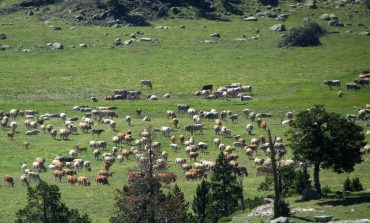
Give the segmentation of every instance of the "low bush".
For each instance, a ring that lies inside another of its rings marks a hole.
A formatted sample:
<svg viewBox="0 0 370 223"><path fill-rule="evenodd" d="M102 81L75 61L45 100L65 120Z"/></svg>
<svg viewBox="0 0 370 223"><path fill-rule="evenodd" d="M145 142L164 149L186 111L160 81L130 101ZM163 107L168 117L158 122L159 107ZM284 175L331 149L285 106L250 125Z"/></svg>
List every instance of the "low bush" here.
<svg viewBox="0 0 370 223"><path fill-rule="evenodd" d="M317 23L309 22L310 23L306 23L303 27L293 28L290 30L288 35L284 37L282 41L279 43L279 47L283 47L300 46L304 47L321 45L321 43L319 38L325 34L326 30L319 26Z"/></svg>

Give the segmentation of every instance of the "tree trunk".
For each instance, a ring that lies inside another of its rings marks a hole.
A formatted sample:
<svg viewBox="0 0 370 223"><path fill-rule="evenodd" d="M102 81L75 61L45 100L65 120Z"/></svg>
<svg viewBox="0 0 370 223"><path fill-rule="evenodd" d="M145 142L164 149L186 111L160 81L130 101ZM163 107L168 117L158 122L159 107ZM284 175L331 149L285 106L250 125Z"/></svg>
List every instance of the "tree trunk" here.
<svg viewBox="0 0 370 223"><path fill-rule="evenodd" d="M274 208L273 219L277 218L281 216L279 206L280 195L279 190L279 186L278 173L276 163L276 153L274 148L275 140L273 143L272 140L271 133L269 128L268 127L267 131L269 139L269 144L271 151L271 155L272 167L274 183L274 200L273 204Z"/></svg>
<svg viewBox="0 0 370 223"><path fill-rule="evenodd" d="M314 187L319 194L322 195L321 190L320 180L319 177L320 167L320 163L318 162L314 162Z"/></svg>

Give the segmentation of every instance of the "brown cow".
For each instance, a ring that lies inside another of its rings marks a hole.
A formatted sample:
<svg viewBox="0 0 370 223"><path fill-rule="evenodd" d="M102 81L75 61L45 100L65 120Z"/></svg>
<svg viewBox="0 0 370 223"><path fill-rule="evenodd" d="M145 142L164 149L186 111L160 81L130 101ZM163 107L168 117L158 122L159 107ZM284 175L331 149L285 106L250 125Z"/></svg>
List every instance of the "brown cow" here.
<svg viewBox="0 0 370 223"><path fill-rule="evenodd" d="M172 122L175 128L178 128L179 120L176 118L174 118L173 117Z"/></svg>
<svg viewBox="0 0 370 223"><path fill-rule="evenodd" d="M129 155L132 153L130 150L124 149L121 151L121 155L128 160Z"/></svg>
<svg viewBox="0 0 370 223"><path fill-rule="evenodd" d="M157 174L157 177L162 181L167 184L172 183L170 182L175 182L177 177L174 173L170 172L161 172Z"/></svg>
<svg viewBox="0 0 370 223"><path fill-rule="evenodd" d="M179 139L182 145L183 143L184 145L185 137L185 136L181 134L179 137Z"/></svg>
<svg viewBox="0 0 370 223"><path fill-rule="evenodd" d="M140 172L136 171L131 171L130 173L129 171L128 178L128 182L133 182L140 178L142 175Z"/></svg>
<svg viewBox="0 0 370 223"><path fill-rule="evenodd" d="M104 185L110 185L108 181L108 177L100 175L99 174L96 178L97 185L103 184Z"/></svg>
<svg viewBox="0 0 370 223"><path fill-rule="evenodd" d="M197 152L191 152L189 153L190 159L194 159L195 162L196 160L196 159L199 155L199 153Z"/></svg>
<svg viewBox="0 0 370 223"><path fill-rule="evenodd" d="M113 176L113 172L109 172L104 170L100 170L98 174L99 175L108 177L112 177Z"/></svg>
<svg viewBox="0 0 370 223"><path fill-rule="evenodd" d="M72 176L78 173L77 172L76 170L68 169L66 169L62 170L66 172L64 173L69 176Z"/></svg>
<svg viewBox="0 0 370 223"><path fill-rule="evenodd" d="M67 182L74 186L75 186L76 182L77 184L77 179L73 176L68 176L67 178Z"/></svg>
<svg viewBox="0 0 370 223"><path fill-rule="evenodd" d="M9 187L10 186L14 187L14 180L12 176L8 175L7 175L3 177L4 181L4 186L6 183Z"/></svg>
<svg viewBox="0 0 370 223"><path fill-rule="evenodd" d="M56 181L58 178L60 183L62 179L65 175L65 171L55 170L54 169L53 174Z"/></svg>
<svg viewBox="0 0 370 223"><path fill-rule="evenodd" d="M90 186L91 183L88 178L84 176L79 176L81 177L78 177L77 181L79 186Z"/></svg>

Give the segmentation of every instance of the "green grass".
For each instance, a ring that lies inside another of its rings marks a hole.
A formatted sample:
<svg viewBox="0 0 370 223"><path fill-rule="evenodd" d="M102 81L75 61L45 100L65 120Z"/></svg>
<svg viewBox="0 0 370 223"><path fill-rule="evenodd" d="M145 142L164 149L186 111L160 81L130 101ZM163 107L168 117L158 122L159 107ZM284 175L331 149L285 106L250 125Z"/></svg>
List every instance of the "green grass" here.
<svg viewBox="0 0 370 223"><path fill-rule="evenodd" d="M26 17L24 11L0 17L0 23L14 23L14 25L0 25L0 33L6 33L8 38L0 41L1 45L12 45L11 49L0 52L0 109L6 111L13 108L38 110L40 114L66 111L69 117L82 117L84 114L71 110L74 105L86 104L90 107L118 105L118 127L120 131L132 130L135 138L148 125L135 116L134 109L141 108L144 114L152 117L151 127L170 126L171 122L165 116L165 110L176 110L176 104L186 103L198 110L231 110L240 115L244 108L259 112L271 112L274 118L268 119L273 135L283 136L288 128L279 125L282 117L287 111L297 112L315 104L324 104L328 110L346 114L355 113L356 109L369 103L370 88L364 88L359 91L342 90L346 95L340 99L336 96L337 91L328 89L322 82L327 79L339 79L344 83L353 81L361 70L369 69L370 39L357 33L363 29L354 25L359 22L365 23L369 20L360 13L350 19L344 14L361 6L354 5L332 10L319 9L314 11L302 10L293 14L285 23L288 28L300 25L303 17L318 17L321 13L334 11L344 23L352 22L354 26L337 29L340 33L323 37L321 46L309 48L292 48L283 50L276 47L281 34L270 31L266 28L278 22L262 17L258 23L240 21L238 17L232 17L230 22L221 22L202 20L168 20L154 21L153 25L170 26L170 30L157 30L150 27L124 27L116 29L108 27L87 27L67 21L49 19L53 24L62 26L62 31L53 31L39 19L40 11L33 17ZM83 134L70 137L70 141L54 141L46 134L26 138L22 119L18 118L19 129L14 141L8 140L4 131L0 130L0 176L13 175L16 180L16 188L0 187L0 222L12 222L15 218L14 213L26 204L26 188L19 185L18 180L21 174L20 165L24 161L30 165L37 156L45 157L48 164L55 155L67 153L76 144L88 145L88 141L99 138ZM112 169L115 173L111 180L111 186L73 187L64 183L56 183L50 171L41 174L43 179L60 187L63 201L71 208L78 208L81 212L88 213L94 222L107 222L114 203L113 199L116 188L121 189L126 182L128 170L137 167L134 158L121 164L114 164ZM246 103L236 99L209 101L190 95L206 83L222 86L232 82L238 82L253 86L253 101ZM154 94L160 96L167 92L171 94L171 99L151 102L145 100L104 102L101 98L117 88L142 90L143 94ZM157 134L154 139L162 143L162 149L169 152L169 169L178 175L178 182L188 201L192 201L197 183L186 181L181 170L174 165L175 157L185 157L183 151L174 152L169 149L169 139ZM246 197L261 194L256 190L264 177L255 177L255 168L246 158L243 151L239 149L240 163L247 166L251 175L244 180ZM212 122L205 121L205 135L195 135L196 142L202 141L210 144L210 152L199 158L214 160L219 153L212 145L213 137ZM155 42L139 42L128 46L110 47L116 38L129 39L124 33L144 32L143 36L155 38ZM322 185L329 185L332 190L340 190L346 174L339 175L328 171L321 171ZM365 189L370 189L369 171L370 164L368 156L351 175L360 177ZM91 149L80 158L93 161L93 172L82 171L79 175L85 175L93 179L102 167L102 161L94 161ZM232 130L234 135L241 135L250 141L251 137L246 135L244 128L248 121L241 117L238 124L223 123ZM62 42L66 48L60 51L48 49L32 50L35 45L45 45L50 42ZM178 114L181 127L174 132L177 136L183 132L183 127L192 121L188 115ZM327 211L343 218L352 219L358 217L346 213L341 206ZM261 29L259 40L238 42L233 39L243 36L256 36L255 29ZM212 44L204 43L212 32L220 32L222 36L219 42ZM139 79L151 79L154 86L154 90L140 89ZM111 150L111 139L114 134L107 126L96 125L107 130L99 139L107 139ZM133 127L128 127L122 119L127 115L133 116ZM22 148L22 141L31 141L30 149L26 151ZM61 128L64 124L59 120L50 120L55 127ZM95 104L88 101L91 96L97 96L101 101ZM81 49L77 46L81 43L89 44L89 48ZM233 140L221 138L224 143L231 144ZM188 27L184 30L176 28L184 24ZM31 49L28 54L21 49ZM264 132L257 128L256 134ZM358 122L363 126L369 122ZM360 210L367 210L362 204ZM350 29L353 33L344 33ZM73 43L77 48L70 48ZM302 203L308 206L312 203Z"/></svg>

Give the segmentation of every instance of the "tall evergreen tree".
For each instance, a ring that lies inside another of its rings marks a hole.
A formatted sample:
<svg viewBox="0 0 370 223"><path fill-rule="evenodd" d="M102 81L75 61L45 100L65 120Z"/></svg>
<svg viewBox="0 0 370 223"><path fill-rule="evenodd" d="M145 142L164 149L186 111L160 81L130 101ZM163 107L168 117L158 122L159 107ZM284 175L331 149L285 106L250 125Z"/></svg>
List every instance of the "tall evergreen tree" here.
<svg viewBox="0 0 370 223"><path fill-rule="evenodd" d="M296 159L304 161L308 160L314 164L314 187L321 195L321 188L319 176L320 168L331 169L338 173L353 171L356 163L362 162L360 149L366 144L362 128L354 123L342 117L336 113L327 113L323 106L314 106L313 108L300 112L294 121L290 123L291 129L287 134L288 139L291 143L290 146Z"/></svg>
<svg viewBox="0 0 370 223"><path fill-rule="evenodd" d="M214 222L216 222L222 217L228 216L240 208L240 204L238 202L240 197L240 193L242 193L242 189L238 185L236 176L233 173L233 167L229 163L229 161L225 158L223 153L221 152L218 158L214 167L210 185L211 191L211 205L208 210L209 214L209 218Z"/></svg>
<svg viewBox="0 0 370 223"><path fill-rule="evenodd" d="M209 193L210 189L208 181L202 180L202 182L197 186L196 193L193 200L192 209L195 214L195 218L196 218L198 223L202 223L206 222L206 218L207 218L206 214L207 208L210 204L209 199Z"/></svg>
<svg viewBox="0 0 370 223"><path fill-rule="evenodd" d="M34 188L28 187L27 197L28 201L26 206L24 209L20 209L16 214L17 219L16 220L17 223L53 223L58 222L65 223L89 223L90 221L89 217L86 214L81 217L78 211L74 209L70 210L60 201L61 195L58 186L54 185L48 185L45 181L40 181L38 185Z"/></svg>

